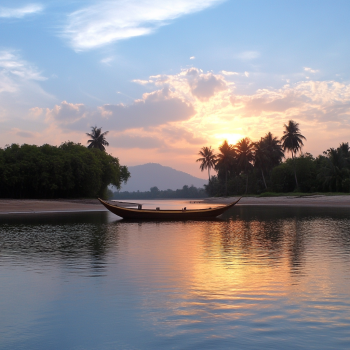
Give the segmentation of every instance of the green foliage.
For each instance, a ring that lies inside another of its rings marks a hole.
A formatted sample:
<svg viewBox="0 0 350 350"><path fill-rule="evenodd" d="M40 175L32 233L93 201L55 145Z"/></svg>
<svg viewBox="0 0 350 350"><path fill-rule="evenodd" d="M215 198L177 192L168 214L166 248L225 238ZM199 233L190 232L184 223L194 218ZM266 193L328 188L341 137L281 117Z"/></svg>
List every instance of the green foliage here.
<svg viewBox="0 0 350 350"><path fill-rule="evenodd" d="M222 194L220 193L224 193L225 189L224 185L223 187L223 182L219 180L218 176L212 176L209 181L207 185L204 185L205 190L208 195L211 196L217 196Z"/></svg>
<svg viewBox="0 0 350 350"><path fill-rule="evenodd" d="M122 192L114 192L113 199L154 199L159 198L157 199L180 198L203 198L207 197L206 191L202 188L197 188L193 186L189 186L185 185L182 189L172 190L171 189L165 190L160 190L156 187L151 187L150 191L140 192L141 191L134 192L130 192L126 191Z"/></svg>
<svg viewBox="0 0 350 350"><path fill-rule="evenodd" d="M331 148L323 153L327 156L320 161L321 167L320 171L318 175L318 179L322 182L322 185L325 190L339 192L344 191L349 192L350 163L349 148L348 143L342 143L337 149Z"/></svg>
<svg viewBox="0 0 350 350"><path fill-rule="evenodd" d="M298 175L298 179L299 189L302 192L313 192L317 190L319 186L319 184L316 178L317 176L317 170L315 160L311 154L306 153L295 159L296 171ZM287 160L290 162L292 160Z"/></svg>
<svg viewBox="0 0 350 350"><path fill-rule="evenodd" d="M283 131L283 135L281 139L283 149L288 151L292 153L292 159L296 153L300 150L304 144L303 145L303 140L307 139L300 133L299 124L292 120L289 120L288 124L284 125L285 130Z"/></svg>
<svg viewBox="0 0 350 350"><path fill-rule="evenodd" d="M319 184L316 179L317 171L315 159L312 156L312 155L308 153L297 158L292 159L288 159L283 163L274 168L271 173L271 177L272 187L273 191L278 192L291 192L295 190L294 165L295 162L295 167L296 173L298 177L298 182L300 191L305 192L310 192L318 190Z"/></svg>
<svg viewBox="0 0 350 350"><path fill-rule="evenodd" d="M281 144L277 137L274 137L270 131L265 136L260 139L260 141L254 143L254 167L260 170L262 180L264 187L265 192L268 188L267 184L269 179L269 175L272 169L276 166L280 164L284 155ZM258 187L262 187L259 184Z"/></svg>
<svg viewBox="0 0 350 350"><path fill-rule="evenodd" d="M245 187L245 175L244 177L240 176L236 176L231 178L230 178L228 182L228 192L231 194L235 194L240 195L244 194L246 190Z"/></svg>
<svg viewBox="0 0 350 350"><path fill-rule="evenodd" d="M228 193L228 178L237 171L237 155L235 150L233 146L228 144L226 140L219 148L220 153L216 157L216 163L215 168L218 172L218 178L225 181L225 187L224 194L227 195Z"/></svg>
<svg viewBox="0 0 350 350"><path fill-rule="evenodd" d="M246 184L245 193L249 192L248 191L248 180L249 182L248 170L252 168L252 163L254 160L254 143L252 143L250 139L246 137L241 140L236 144L235 149L236 149L238 165L244 172L246 180Z"/></svg>
<svg viewBox="0 0 350 350"><path fill-rule="evenodd" d="M272 170L271 174L272 190L275 192L290 192L294 190L295 184L293 168L292 164L289 163L291 162L286 162L279 165Z"/></svg>
<svg viewBox="0 0 350 350"><path fill-rule="evenodd" d="M67 142L58 147L46 144L42 146L29 145L25 144L21 146L14 144L4 149L0 149L0 198L69 198L106 196L106 187L111 183L119 189L122 181L126 182L130 175L126 167L120 166L119 159L97 149L89 149L81 145Z"/></svg>

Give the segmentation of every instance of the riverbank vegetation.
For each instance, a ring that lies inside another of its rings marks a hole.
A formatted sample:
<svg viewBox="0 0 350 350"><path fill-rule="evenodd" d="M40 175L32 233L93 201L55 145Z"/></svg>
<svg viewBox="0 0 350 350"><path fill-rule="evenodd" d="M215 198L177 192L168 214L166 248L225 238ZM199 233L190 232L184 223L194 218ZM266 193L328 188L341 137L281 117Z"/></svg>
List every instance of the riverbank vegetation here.
<svg viewBox="0 0 350 350"><path fill-rule="evenodd" d="M160 190L156 187L152 187L149 191L142 192L138 191L129 192L127 191L110 193L109 198L112 199L164 199L187 198L204 198L208 196L204 188L197 188L193 186L189 186L185 185L182 189L173 190L169 189L165 190Z"/></svg>
<svg viewBox="0 0 350 350"><path fill-rule="evenodd" d="M301 153L303 142L307 139L301 134L298 123L290 121L284 127L283 137L279 139L269 132L258 141L254 142L248 138L244 138L235 145L229 145L226 140L219 148L219 153L215 154L211 147L203 147L199 153L202 157L197 160L201 166L201 170L213 168L218 173L214 176L210 176L208 185L204 185L209 196L217 196L251 194L300 192L304 193L323 192L350 193L350 149L348 143L342 143L336 148L330 148L315 158L309 153ZM292 158L286 158L289 153Z"/></svg>
<svg viewBox="0 0 350 350"><path fill-rule="evenodd" d="M130 176L127 167L119 165L119 159L100 150L100 146L88 148L72 142L66 142L57 147L46 144L41 146L25 144L21 146L16 144L0 149L0 198L39 198L43 199L56 198L67 198L106 197L107 185L112 184L119 189L122 182L126 182Z"/></svg>

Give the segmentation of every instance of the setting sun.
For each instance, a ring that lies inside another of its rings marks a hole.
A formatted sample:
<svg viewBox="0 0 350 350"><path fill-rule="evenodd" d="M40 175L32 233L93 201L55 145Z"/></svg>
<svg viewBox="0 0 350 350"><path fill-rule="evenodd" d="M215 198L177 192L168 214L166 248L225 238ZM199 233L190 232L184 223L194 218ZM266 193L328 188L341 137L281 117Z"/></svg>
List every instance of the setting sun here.
<svg viewBox="0 0 350 350"><path fill-rule="evenodd" d="M227 140L228 143L233 145L237 143L238 141L244 137L243 135L239 134L234 134L229 133L225 134L216 134L215 137L217 140L218 147L220 145L225 141L223 140Z"/></svg>

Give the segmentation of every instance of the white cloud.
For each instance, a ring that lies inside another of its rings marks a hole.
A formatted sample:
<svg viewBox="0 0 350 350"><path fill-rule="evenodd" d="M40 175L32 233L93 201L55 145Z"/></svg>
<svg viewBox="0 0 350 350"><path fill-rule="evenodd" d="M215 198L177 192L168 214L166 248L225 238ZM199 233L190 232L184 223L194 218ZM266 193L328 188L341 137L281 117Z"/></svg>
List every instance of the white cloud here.
<svg viewBox="0 0 350 350"><path fill-rule="evenodd" d="M93 6L86 7L72 13L68 17L68 22L63 30L62 35L69 40L72 47L77 51L91 49L112 43L116 41L149 34L153 32L158 28L167 24L172 20L184 15L200 11L223 1L224 0L179 0L175 1L167 0L131 0L127 1L117 0L105 0L97 2Z"/></svg>
<svg viewBox="0 0 350 350"><path fill-rule="evenodd" d="M132 82L142 85L146 85L154 82L152 81L154 80L145 80L139 79L136 79L132 80Z"/></svg>
<svg viewBox="0 0 350 350"><path fill-rule="evenodd" d="M69 103L65 101L63 101L60 105L56 105L52 110L48 110L46 114L48 118L53 119L63 124L71 124L84 117L87 109L83 104L77 104Z"/></svg>
<svg viewBox="0 0 350 350"><path fill-rule="evenodd" d="M125 129L139 127L145 127L161 125L166 123L184 120L188 119L196 113L191 103L185 101L171 91L166 87L160 90L144 94L142 99L136 100L130 105L126 106L122 104L116 105L105 105L100 108L102 116L106 122L106 124L115 126L121 129Z"/></svg>
<svg viewBox="0 0 350 350"><path fill-rule="evenodd" d="M260 57L260 53L256 51L245 51L240 53L234 56L237 58L243 60L252 60L256 58Z"/></svg>
<svg viewBox="0 0 350 350"><path fill-rule="evenodd" d="M100 60L101 63L106 65L110 65L110 64L114 59L114 57L107 57L105 58Z"/></svg>
<svg viewBox="0 0 350 350"><path fill-rule="evenodd" d="M313 70L313 69L308 67L304 67L304 69L306 72L315 73L319 72L319 70Z"/></svg>
<svg viewBox="0 0 350 350"><path fill-rule="evenodd" d="M350 126L350 85L333 81L303 81L293 84L287 84L279 89L268 88L245 94L239 94L233 85L229 85L225 75L212 72L204 72L197 68L189 68L172 75L156 75L144 80L153 91L128 104L105 104L93 109L82 104L64 102L49 108L31 108L29 123L35 126L35 130L14 129L14 122L12 118L9 130L13 130L11 142L18 142L14 137L32 137L24 131L35 132L31 139L38 143L38 139L57 144L68 139L85 143L84 135L93 124L110 131L108 140L112 147L123 148L122 155L128 154L136 162L150 161L156 159L160 161L160 153L187 159L195 158L200 146L211 145L216 149L228 134L237 138L247 136L256 141L268 131L279 137L282 135L283 124L292 118L300 123L302 132L308 139L304 149L316 155L328 147L334 146L343 141L348 141ZM8 143L9 136L3 131L3 142ZM44 132L37 132L43 124L47 128ZM135 152L135 148L148 150L144 152ZM2 105L0 102L0 120Z"/></svg>
<svg viewBox="0 0 350 350"><path fill-rule="evenodd" d="M271 90L265 89L257 91L254 95L237 96L231 97L232 102L235 110L235 115L245 119L257 118L256 121L277 120L282 120L295 119L300 121L305 124L310 124L314 125L315 131L319 128L326 127L327 124L337 124L342 127L350 128L350 85L342 84L337 82L331 81L320 82L316 81L309 81L296 84L292 86L288 85L279 90Z"/></svg>
<svg viewBox="0 0 350 350"><path fill-rule="evenodd" d="M191 55L190 60L194 60L195 58L195 56L192 56Z"/></svg>
<svg viewBox="0 0 350 350"><path fill-rule="evenodd" d="M14 8L0 7L0 18L22 18L28 15L36 14L42 12L43 10L43 6L39 4L30 4L23 7L18 8Z"/></svg>
<svg viewBox="0 0 350 350"><path fill-rule="evenodd" d="M11 50L5 51L0 51L0 92L14 92L18 91L19 87L23 82L33 80L47 80L41 74L36 67L21 58Z"/></svg>
<svg viewBox="0 0 350 350"><path fill-rule="evenodd" d="M187 71L186 75L188 79L188 82L190 86L192 94L202 101L207 101L213 96L217 93L221 91L227 90L227 83L223 80L221 76L218 76L211 73L204 74L199 70L195 68L192 68Z"/></svg>
<svg viewBox="0 0 350 350"><path fill-rule="evenodd" d="M290 118L299 121L308 139L314 133L320 132L321 138L308 148L319 153L324 149L321 140L325 135L325 130L329 131L326 138L331 138L340 142L344 139L345 131L350 129L350 85L332 81L307 81L294 84L288 84L280 89L262 89L250 94L244 95L234 94L235 86L228 83L225 79L225 75L220 76L211 72L205 73L201 70L196 68L191 68L174 75L161 75L151 77L157 87L166 86L176 94L182 96L182 100L191 102L196 112L192 117L172 123L172 127L164 126L162 130L165 135L167 129L171 130L169 135L173 134L175 139L180 138L175 128L180 128L199 138L207 140L205 144L217 145L218 141L213 135L227 133L248 136L255 140L264 135L268 130L281 137L283 126ZM216 83L208 86L214 86L219 79L225 88L217 92L207 94L208 99L198 98L195 88L198 81L211 81ZM186 139L189 144L190 137L186 135ZM245 76L249 76L248 71Z"/></svg>
<svg viewBox="0 0 350 350"><path fill-rule="evenodd" d="M11 139L5 143L14 142L9 133L11 128L26 125L24 128L29 128L28 121L33 120L33 116L29 110L35 106L51 105L55 102L55 97L46 92L40 85L40 81L46 80L36 66L26 61L14 50L2 50L0 53L0 119L2 134L3 137ZM39 125L36 125L37 129L40 129ZM17 135L11 134L14 138ZM25 134L18 134L18 136L23 135Z"/></svg>
<svg viewBox="0 0 350 350"><path fill-rule="evenodd" d="M63 101L60 105L56 105L53 109L47 109L46 114L48 122L52 121L60 125L64 128L78 130L86 128L89 125L96 124L103 125L107 128L118 130L125 130L134 128L151 127L188 119L196 113L191 103L185 101L165 87L161 90L156 91L144 94L142 99L136 100L130 105L119 104L117 105L108 104L100 106L96 109L89 109L82 104L74 104Z"/></svg>
<svg viewBox="0 0 350 350"><path fill-rule="evenodd" d="M221 72L223 75L230 76L235 75L239 75L239 74L238 72L234 72L222 70Z"/></svg>

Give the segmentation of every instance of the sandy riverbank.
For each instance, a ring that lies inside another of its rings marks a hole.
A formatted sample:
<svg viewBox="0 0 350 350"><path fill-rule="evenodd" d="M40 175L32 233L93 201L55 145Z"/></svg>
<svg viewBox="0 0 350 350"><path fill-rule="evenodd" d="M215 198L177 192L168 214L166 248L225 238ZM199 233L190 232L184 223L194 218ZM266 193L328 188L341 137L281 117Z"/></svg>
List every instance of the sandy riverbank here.
<svg viewBox="0 0 350 350"><path fill-rule="evenodd" d="M53 212L70 212L91 211L95 211L106 210L97 200L26 200L4 199L0 201L0 214L23 213L30 213Z"/></svg>
<svg viewBox="0 0 350 350"><path fill-rule="evenodd" d="M244 197L240 200L239 205L260 205L283 206L297 206L320 207L350 207L350 195L334 196L329 196L317 195L311 196L294 196L272 197ZM230 203L239 198L240 197L231 197L227 198L223 197L217 197L204 200L205 203L211 203L226 204Z"/></svg>
<svg viewBox="0 0 350 350"><path fill-rule="evenodd" d="M98 211L106 211L106 209L99 203L97 199L86 200L82 199L72 200L19 200L9 199L7 200L0 200L0 214L27 213L60 212L75 212ZM320 207L350 207L350 196L328 196L316 195L314 196L306 196L300 197L296 196L274 197L245 197L240 200L239 205L259 205L282 206L297 206ZM203 200L198 200L198 202L206 203L225 204L230 203L239 197L231 197L227 198L221 197L216 197Z"/></svg>
<svg viewBox="0 0 350 350"><path fill-rule="evenodd" d="M86 199L64 200L31 200L1 199L0 202L0 214L28 213L58 212L75 212L98 211L107 211L107 209L102 206L97 199Z"/></svg>

